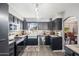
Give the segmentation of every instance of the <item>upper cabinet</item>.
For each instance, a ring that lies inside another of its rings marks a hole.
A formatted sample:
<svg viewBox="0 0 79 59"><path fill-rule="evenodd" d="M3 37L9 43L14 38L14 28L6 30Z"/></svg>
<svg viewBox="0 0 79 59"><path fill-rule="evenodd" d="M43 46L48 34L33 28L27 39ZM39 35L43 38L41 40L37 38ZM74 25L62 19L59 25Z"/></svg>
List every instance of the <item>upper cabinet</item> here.
<svg viewBox="0 0 79 59"><path fill-rule="evenodd" d="M13 31L11 32L16 31L22 30L22 21L18 18L11 14L9 14L9 31Z"/></svg>
<svg viewBox="0 0 79 59"><path fill-rule="evenodd" d="M50 22L48 22L48 28L49 30L53 30L53 23L52 18L50 18Z"/></svg>
<svg viewBox="0 0 79 59"><path fill-rule="evenodd" d="M55 28L56 26L54 25L56 25L55 21L52 21L52 30L53 30L57 29Z"/></svg>
<svg viewBox="0 0 79 59"><path fill-rule="evenodd" d="M57 18L53 21L55 21L55 26L56 30L62 30L62 18Z"/></svg>
<svg viewBox="0 0 79 59"><path fill-rule="evenodd" d="M13 20L13 15L11 14L9 14L9 22L12 22Z"/></svg>
<svg viewBox="0 0 79 59"><path fill-rule="evenodd" d="M48 24L48 29L51 30L62 30L62 18L57 18L54 20L50 20L50 22Z"/></svg>
<svg viewBox="0 0 79 59"><path fill-rule="evenodd" d="M48 28L49 30L53 30L54 28L54 22L52 21L51 20L48 24Z"/></svg>
<svg viewBox="0 0 79 59"><path fill-rule="evenodd" d="M23 30L28 30L28 25L26 20L24 18L23 23Z"/></svg>

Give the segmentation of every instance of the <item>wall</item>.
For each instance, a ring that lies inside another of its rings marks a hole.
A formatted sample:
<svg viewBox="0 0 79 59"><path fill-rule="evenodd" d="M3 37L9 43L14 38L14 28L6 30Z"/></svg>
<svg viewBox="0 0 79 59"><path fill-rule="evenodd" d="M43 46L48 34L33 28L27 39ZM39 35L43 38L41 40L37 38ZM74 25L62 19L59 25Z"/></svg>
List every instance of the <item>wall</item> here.
<svg viewBox="0 0 79 59"><path fill-rule="evenodd" d="M13 7L9 5L9 13L13 14L14 15L20 19L23 20L23 17L13 9Z"/></svg>
<svg viewBox="0 0 79 59"><path fill-rule="evenodd" d="M65 13L64 18L66 18L70 16L73 16L78 17L79 15L78 11L79 13L79 4L72 4L72 5L65 8L64 13Z"/></svg>

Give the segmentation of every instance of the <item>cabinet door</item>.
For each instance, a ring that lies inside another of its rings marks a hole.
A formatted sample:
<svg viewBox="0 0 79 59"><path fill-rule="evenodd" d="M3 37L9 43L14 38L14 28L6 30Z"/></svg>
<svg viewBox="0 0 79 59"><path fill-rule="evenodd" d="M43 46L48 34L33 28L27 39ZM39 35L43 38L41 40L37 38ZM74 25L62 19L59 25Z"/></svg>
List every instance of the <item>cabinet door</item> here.
<svg viewBox="0 0 79 59"><path fill-rule="evenodd" d="M13 20L13 15L11 14L9 14L9 22L12 22Z"/></svg>
<svg viewBox="0 0 79 59"><path fill-rule="evenodd" d="M62 30L62 18L59 18L55 19L55 29L58 30Z"/></svg>
<svg viewBox="0 0 79 59"><path fill-rule="evenodd" d="M9 54L10 56L14 56L14 43L10 43L12 44L9 44Z"/></svg>
<svg viewBox="0 0 79 59"><path fill-rule="evenodd" d="M50 27L51 23L52 22L48 22L48 29L51 30L51 25Z"/></svg>
<svg viewBox="0 0 79 59"><path fill-rule="evenodd" d="M54 20L54 30L57 30L57 20Z"/></svg>
<svg viewBox="0 0 79 59"><path fill-rule="evenodd" d="M60 37L56 38L58 37L53 37L52 40L52 44L51 42L53 50L61 50L62 48L62 38Z"/></svg>
<svg viewBox="0 0 79 59"><path fill-rule="evenodd" d="M50 30L52 30L53 29L52 24L52 20L50 23Z"/></svg>
<svg viewBox="0 0 79 59"><path fill-rule="evenodd" d="M56 23L55 19L52 23L52 26L53 30L56 30Z"/></svg>
<svg viewBox="0 0 79 59"><path fill-rule="evenodd" d="M58 18L57 21L57 28L58 30L62 30L62 18Z"/></svg>
<svg viewBox="0 0 79 59"><path fill-rule="evenodd" d="M48 28L49 30L53 30L54 25L53 27L53 21L52 21L48 23Z"/></svg>
<svg viewBox="0 0 79 59"><path fill-rule="evenodd" d="M23 30L27 30L28 28L28 24L26 20L24 20L23 23Z"/></svg>

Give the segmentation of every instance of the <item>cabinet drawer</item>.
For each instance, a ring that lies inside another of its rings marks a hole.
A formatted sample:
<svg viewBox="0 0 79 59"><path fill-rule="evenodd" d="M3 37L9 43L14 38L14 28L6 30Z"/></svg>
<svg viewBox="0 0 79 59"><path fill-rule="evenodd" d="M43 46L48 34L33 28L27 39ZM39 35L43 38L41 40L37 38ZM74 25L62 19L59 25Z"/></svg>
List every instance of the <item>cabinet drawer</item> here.
<svg viewBox="0 0 79 59"><path fill-rule="evenodd" d="M12 43L9 45L9 49L14 48L14 43Z"/></svg>
<svg viewBox="0 0 79 59"><path fill-rule="evenodd" d="M12 55L14 55L14 50L10 50L9 53L10 57Z"/></svg>

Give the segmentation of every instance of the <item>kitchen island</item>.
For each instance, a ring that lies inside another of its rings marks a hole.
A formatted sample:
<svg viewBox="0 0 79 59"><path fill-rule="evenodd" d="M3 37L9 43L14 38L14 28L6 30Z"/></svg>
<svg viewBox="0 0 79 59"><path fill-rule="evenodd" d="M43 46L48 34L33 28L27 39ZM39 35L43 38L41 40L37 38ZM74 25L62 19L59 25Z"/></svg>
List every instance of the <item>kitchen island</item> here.
<svg viewBox="0 0 79 59"><path fill-rule="evenodd" d="M65 45L65 56L79 56L79 45L75 44L71 45Z"/></svg>

